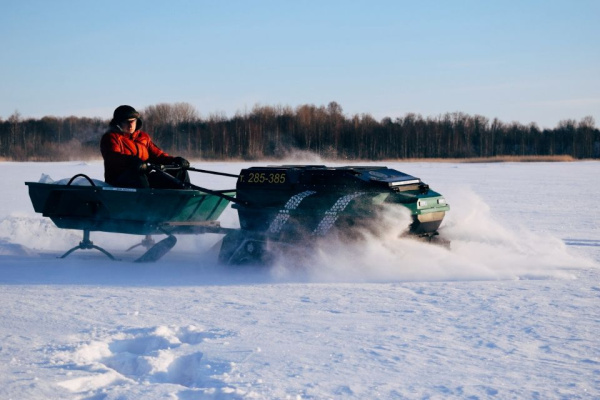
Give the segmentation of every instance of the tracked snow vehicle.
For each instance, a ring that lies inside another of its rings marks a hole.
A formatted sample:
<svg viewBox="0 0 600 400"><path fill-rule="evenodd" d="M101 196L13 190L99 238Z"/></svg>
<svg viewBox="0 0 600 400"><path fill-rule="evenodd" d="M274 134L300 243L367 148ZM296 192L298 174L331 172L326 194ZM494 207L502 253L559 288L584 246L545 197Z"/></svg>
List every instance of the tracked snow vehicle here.
<svg viewBox="0 0 600 400"><path fill-rule="evenodd" d="M77 249L96 249L113 258L109 252L91 242L89 232L98 231L143 235L147 237L140 243L149 249L136 261L154 261L161 257L176 244L175 235L213 233L224 235L219 254L220 263L235 264L268 262L273 249L306 247L333 232L341 232L348 235L377 223L380 211L387 207L400 207L408 211L412 220L407 227L408 234L428 240L435 238L448 206L443 197L418 178L386 167L329 167L321 165L283 165L243 169L239 175L189 168L187 170L237 178L236 189L218 191L180 182L181 190L116 188L81 174L74 177L65 184L32 182L26 182L34 210L49 218L61 229L81 229L84 235L81 243L65 253L63 259ZM221 227L218 218L230 202L238 212L240 229ZM171 168L149 164L149 168L172 179L164 170ZM155 244L150 236L163 233L168 237ZM73 184L76 178L85 185Z"/></svg>
<svg viewBox="0 0 600 400"><path fill-rule="evenodd" d="M367 167L353 166L332 168L321 165L282 166L254 167L242 170L236 184L236 197L238 201L232 207L237 209L241 229L225 235L220 254L221 263L236 264L264 259L269 254L269 244L287 244L305 243L327 235L333 230L346 232L374 223L380 210L386 206L400 206L409 210L412 220L408 228L409 234L429 240L438 234L437 230L449 208L443 196L432 190L418 178L386 167Z"/></svg>

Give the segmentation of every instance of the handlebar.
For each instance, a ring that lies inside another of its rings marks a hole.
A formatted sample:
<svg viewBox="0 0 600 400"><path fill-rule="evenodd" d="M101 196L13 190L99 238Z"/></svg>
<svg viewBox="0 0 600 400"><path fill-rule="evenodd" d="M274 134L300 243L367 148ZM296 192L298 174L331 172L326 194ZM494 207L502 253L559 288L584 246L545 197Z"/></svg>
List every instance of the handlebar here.
<svg viewBox="0 0 600 400"><path fill-rule="evenodd" d="M188 171L217 175L236 178L239 178L239 175L232 174L195 168L190 166L190 167L185 168L181 166L173 164L169 165L165 165L152 163L147 163L147 168L150 172L151 170L158 171L176 171L184 169Z"/></svg>
<svg viewBox="0 0 600 400"><path fill-rule="evenodd" d="M183 169L183 167L176 165L166 165L160 164L148 163L146 164L148 170L161 171L175 171Z"/></svg>
<svg viewBox="0 0 600 400"><path fill-rule="evenodd" d="M220 191L216 191L198 186L192 184L188 182L185 183L165 172L165 171L169 170L173 170L190 169L179 166L171 165L163 165L159 164L147 163L148 170L153 170L161 174L166 178L170 180L177 185L182 189L192 189L201 191L225 199L234 203L240 204L247 205L247 202L243 201L231 196L225 194Z"/></svg>

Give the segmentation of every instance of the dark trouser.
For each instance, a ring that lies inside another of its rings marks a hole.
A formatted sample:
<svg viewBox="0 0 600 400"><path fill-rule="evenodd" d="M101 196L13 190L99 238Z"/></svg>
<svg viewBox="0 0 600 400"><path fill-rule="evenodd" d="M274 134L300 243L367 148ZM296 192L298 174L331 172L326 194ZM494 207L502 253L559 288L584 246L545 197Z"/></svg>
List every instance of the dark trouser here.
<svg viewBox="0 0 600 400"><path fill-rule="evenodd" d="M119 176L116 181L111 184L114 186L132 188L150 188L173 189L185 189L185 183L190 183L188 172L182 169L164 172L160 171L152 171L148 173L142 173L131 170L126 171ZM175 182L171 177L176 178Z"/></svg>

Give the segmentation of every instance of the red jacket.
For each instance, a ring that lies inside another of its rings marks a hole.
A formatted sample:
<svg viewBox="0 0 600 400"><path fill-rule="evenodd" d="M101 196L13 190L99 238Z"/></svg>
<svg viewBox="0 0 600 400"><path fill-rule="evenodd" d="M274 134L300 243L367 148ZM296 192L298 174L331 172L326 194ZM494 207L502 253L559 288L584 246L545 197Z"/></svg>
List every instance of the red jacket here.
<svg viewBox="0 0 600 400"><path fill-rule="evenodd" d="M169 164L173 162L174 158L163 151L154 144L147 133L142 131L138 130L131 134L126 134L111 130L102 136L100 146L101 152L104 160L105 176L105 181L110 184L114 184L118 177L124 172L139 166L140 161L144 161L161 164Z"/></svg>

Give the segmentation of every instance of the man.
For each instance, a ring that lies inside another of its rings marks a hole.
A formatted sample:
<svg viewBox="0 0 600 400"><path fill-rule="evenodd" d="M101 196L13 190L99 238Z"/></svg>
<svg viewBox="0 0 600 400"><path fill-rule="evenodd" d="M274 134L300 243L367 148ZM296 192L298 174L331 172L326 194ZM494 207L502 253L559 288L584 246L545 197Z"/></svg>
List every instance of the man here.
<svg viewBox="0 0 600 400"><path fill-rule="evenodd" d="M189 162L184 158L170 156L154 144L147 133L140 130L142 126L140 115L134 108L128 105L121 105L114 110L113 118L109 125L109 129L101 138L100 148L104 160L105 176L105 181L111 185L119 187L144 188L182 188L160 172L148 171L147 163L181 166L181 170L171 172L171 175L184 182L189 182L189 177L185 168L189 167Z"/></svg>

